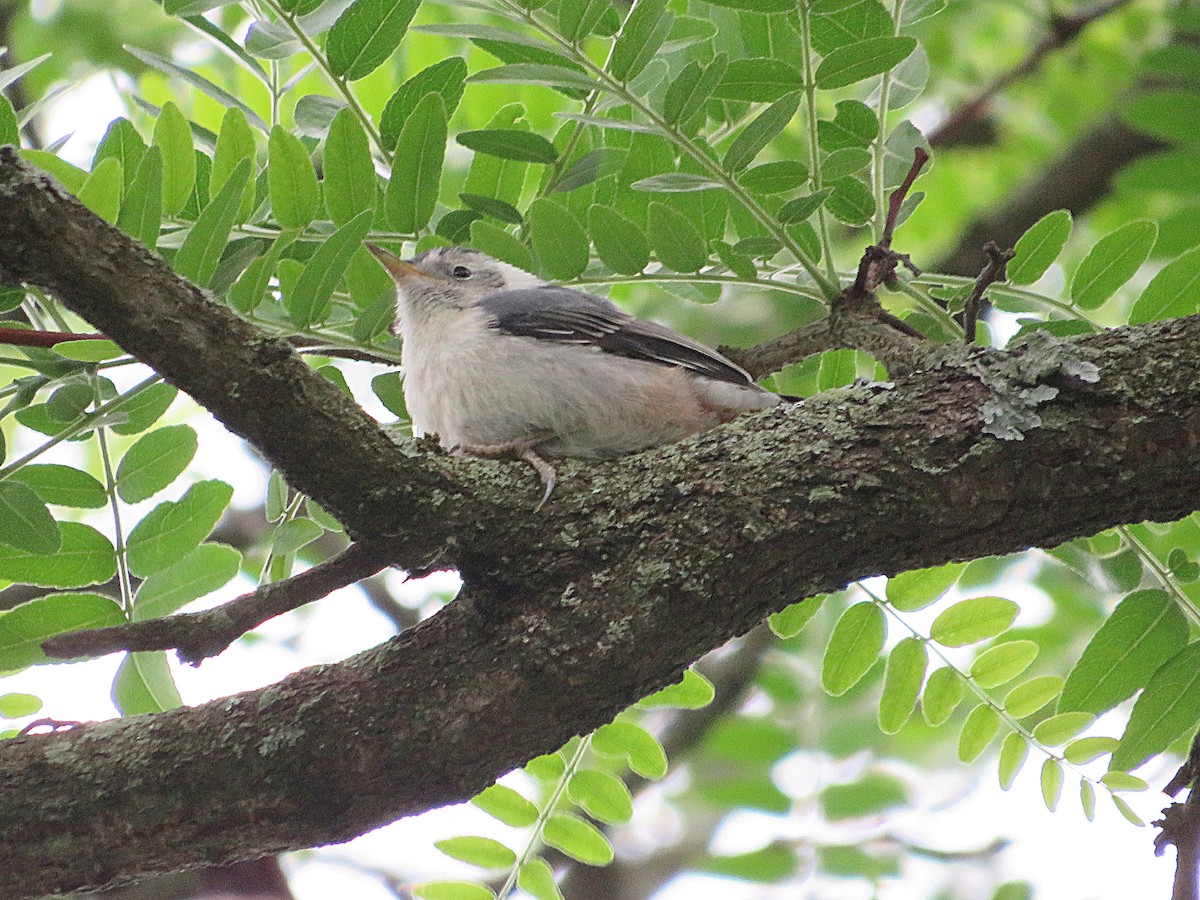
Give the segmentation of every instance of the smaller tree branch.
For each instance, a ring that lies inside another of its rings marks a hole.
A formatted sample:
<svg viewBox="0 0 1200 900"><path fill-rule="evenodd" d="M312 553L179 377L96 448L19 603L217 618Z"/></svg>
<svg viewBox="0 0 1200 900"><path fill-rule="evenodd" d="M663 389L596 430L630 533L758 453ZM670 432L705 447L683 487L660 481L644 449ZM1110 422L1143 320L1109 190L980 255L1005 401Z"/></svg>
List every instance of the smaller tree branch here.
<svg viewBox="0 0 1200 900"><path fill-rule="evenodd" d="M101 655L121 651L146 651L175 649L181 662L194 665L222 652L239 637L271 618L327 596L331 592L379 572L389 564L390 557L383 545L355 543L338 555L284 581L267 584L214 609L89 630L56 635L43 643L43 649L49 656L64 659Z"/></svg>
<svg viewBox="0 0 1200 900"><path fill-rule="evenodd" d="M1176 869L1171 900L1198 900L1200 895L1200 796L1196 785L1200 781L1200 731L1194 737L1188 757L1163 792L1172 797L1186 787L1190 790L1185 802L1172 804L1163 810L1163 818L1152 823L1160 827L1160 832L1154 839L1155 855L1161 857L1168 845L1175 845L1177 854Z"/></svg>
<svg viewBox="0 0 1200 900"><path fill-rule="evenodd" d="M1006 266L1016 253L1013 249L1002 250L994 241L988 241L983 247L988 259L976 280L971 293L965 303L963 314L964 342L970 344L975 343L978 318L980 314L986 290L994 283L1006 280Z"/></svg>
<svg viewBox="0 0 1200 900"><path fill-rule="evenodd" d="M106 335L98 333L79 333L35 330L4 327L0 327L0 343L17 346L48 348L63 342L96 339L107 339Z"/></svg>

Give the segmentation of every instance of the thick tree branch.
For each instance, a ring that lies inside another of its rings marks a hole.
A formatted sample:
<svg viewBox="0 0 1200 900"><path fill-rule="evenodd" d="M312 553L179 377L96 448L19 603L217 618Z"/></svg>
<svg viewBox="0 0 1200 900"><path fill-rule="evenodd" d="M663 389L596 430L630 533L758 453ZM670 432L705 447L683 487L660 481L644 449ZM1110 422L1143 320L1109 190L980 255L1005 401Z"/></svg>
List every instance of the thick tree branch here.
<svg viewBox="0 0 1200 900"><path fill-rule="evenodd" d="M606 721L634 700L678 677L685 665L789 603L870 575L1052 544L1123 522L1175 519L1192 511L1200 477L1200 316L1110 332L1008 354L962 349L890 385L839 391L754 416L679 444L601 464L563 463L554 501L533 516L536 488L523 468L436 454L428 441L396 444L277 340L269 340L173 276L162 264L0 150L0 277L37 283L194 394L364 539L397 539L397 559L458 566L467 584L460 598L427 622L342 664L306 669L271 687L196 707L13 739L0 746L0 896L16 898L99 887L152 874L344 840L395 818L464 799L510 768Z"/></svg>

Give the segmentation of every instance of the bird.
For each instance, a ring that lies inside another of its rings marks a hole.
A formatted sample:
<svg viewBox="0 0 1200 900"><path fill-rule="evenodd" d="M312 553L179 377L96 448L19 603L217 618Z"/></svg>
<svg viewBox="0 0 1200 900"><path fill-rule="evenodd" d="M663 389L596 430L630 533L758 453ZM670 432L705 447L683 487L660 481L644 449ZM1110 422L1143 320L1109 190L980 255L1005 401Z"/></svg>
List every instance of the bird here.
<svg viewBox="0 0 1200 900"><path fill-rule="evenodd" d="M406 260L370 242L366 245L392 278L397 288L397 315L391 331L400 336L404 395L415 437L434 434L450 452L489 458L520 458L537 470L545 487L538 510L553 492L557 473L546 457L609 458L672 442L710 429L742 414L772 408L786 398L758 386L748 372L709 347L656 322L636 318L607 299L554 284L472 248L436 246Z"/></svg>

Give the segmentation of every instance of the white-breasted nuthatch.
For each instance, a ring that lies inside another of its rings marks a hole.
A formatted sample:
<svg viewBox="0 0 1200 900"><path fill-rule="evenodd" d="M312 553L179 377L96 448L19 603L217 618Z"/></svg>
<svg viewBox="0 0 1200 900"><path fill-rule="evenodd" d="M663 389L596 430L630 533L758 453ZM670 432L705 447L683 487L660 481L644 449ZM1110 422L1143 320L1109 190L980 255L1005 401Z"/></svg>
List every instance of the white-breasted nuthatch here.
<svg viewBox="0 0 1200 900"><path fill-rule="evenodd" d="M546 487L543 504L554 487L555 471L542 457L609 457L668 443L728 421L745 412L768 409L782 398L756 385L748 373L710 348L659 324L633 317L605 299L547 283L526 272L473 249L437 246L407 261L371 244L367 245L397 284L397 318L393 330L401 336L405 399L415 435L437 434L442 444L453 451L494 458L521 457L538 471Z"/></svg>

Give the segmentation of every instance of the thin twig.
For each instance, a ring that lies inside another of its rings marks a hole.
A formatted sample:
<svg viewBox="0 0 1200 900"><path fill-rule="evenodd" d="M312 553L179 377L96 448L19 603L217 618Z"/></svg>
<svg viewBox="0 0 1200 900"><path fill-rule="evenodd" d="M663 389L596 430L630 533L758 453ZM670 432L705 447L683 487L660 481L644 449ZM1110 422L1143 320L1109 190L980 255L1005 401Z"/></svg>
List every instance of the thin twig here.
<svg viewBox="0 0 1200 900"><path fill-rule="evenodd" d="M1006 266L1016 253L1012 248L1003 250L993 241L988 241L983 248L988 257L988 261L981 270L965 303L963 316L964 342L970 344L975 342L977 323L986 290L994 283L1006 280Z"/></svg>
<svg viewBox="0 0 1200 900"><path fill-rule="evenodd" d="M62 342L86 340L103 340L108 338L104 335L99 333L79 333L23 329L4 327L0 327L0 343L17 346L48 348Z"/></svg>
<svg viewBox="0 0 1200 900"><path fill-rule="evenodd" d="M324 597L332 592L378 572L389 564L389 555L381 545L355 543L338 555L286 580L265 585L215 609L56 635L41 645L48 656L64 659L100 655L120 651L144 651L176 649L180 661L193 665L222 652L237 638L273 617Z"/></svg>

